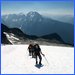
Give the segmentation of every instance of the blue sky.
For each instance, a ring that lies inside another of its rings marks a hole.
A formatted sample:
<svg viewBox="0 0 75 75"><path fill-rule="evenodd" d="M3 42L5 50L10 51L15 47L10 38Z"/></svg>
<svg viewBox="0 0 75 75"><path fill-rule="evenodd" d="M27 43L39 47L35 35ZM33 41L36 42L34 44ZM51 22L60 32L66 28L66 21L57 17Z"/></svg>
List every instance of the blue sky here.
<svg viewBox="0 0 75 75"><path fill-rule="evenodd" d="M74 6L73 1L3 1L1 4L1 11L2 15L5 14L21 13L24 13L25 14L29 12L30 11L36 11L40 13L40 14L49 15L74 15Z"/></svg>

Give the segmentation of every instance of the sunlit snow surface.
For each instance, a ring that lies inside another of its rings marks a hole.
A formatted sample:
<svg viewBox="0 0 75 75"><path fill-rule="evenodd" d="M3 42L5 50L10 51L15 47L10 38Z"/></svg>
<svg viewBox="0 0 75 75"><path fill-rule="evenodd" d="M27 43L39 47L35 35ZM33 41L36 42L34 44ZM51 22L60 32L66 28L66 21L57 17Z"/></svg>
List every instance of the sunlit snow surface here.
<svg viewBox="0 0 75 75"><path fill-rule="evenodd" d="M2 45L1 48L1 73L4 74L73 74L74 72L74 48L72 47L67 47L51 46L46 46L42 45L40 46L42 51L45 55L46 59L42 56L42 63L44 66L39 69L40 68L35 67L35 59L30 57L28 54L28 53L27 49L28 45ZM46 60L47 58L47 62Z"/></svg>

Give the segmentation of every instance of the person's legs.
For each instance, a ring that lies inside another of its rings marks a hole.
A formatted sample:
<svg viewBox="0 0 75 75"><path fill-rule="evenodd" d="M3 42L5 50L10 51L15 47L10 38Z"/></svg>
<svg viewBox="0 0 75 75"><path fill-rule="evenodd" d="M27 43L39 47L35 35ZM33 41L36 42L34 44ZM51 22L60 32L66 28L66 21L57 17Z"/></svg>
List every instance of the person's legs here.
<svg viewBox="0 0 75 75"><path fill-rule="evenodd" d="M35 57L36 61L36 64L38 64L37 58L37 54Z"/></svg>
<svg viewBox="0 0 75 75"><path fill-rule="evenodd" d="M29 49L29 56L31 56L31 51Z"/></svg>
<svg viewBox="0 0 75 75"><path fill-rule="evenodd" d="M41 65L42 58L40 54L39 57L39 64Z"/></svg>
<svg viewBox="0 0 75 75"><path fill-rule="evenodd" d="M32 59L34 56L34 52L32 50Z"/></svg>

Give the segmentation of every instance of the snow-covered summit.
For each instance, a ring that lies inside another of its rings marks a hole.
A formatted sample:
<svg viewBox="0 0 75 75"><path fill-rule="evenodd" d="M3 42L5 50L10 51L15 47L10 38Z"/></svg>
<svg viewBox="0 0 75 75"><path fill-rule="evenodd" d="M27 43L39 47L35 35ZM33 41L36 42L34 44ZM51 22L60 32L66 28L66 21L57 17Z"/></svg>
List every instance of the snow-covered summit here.
<svg viewBox="0 0 75 75"><path fill-rule="evenodd" d="M42 16L37 12L30 11L27 15L28 16L29 16L33 17L37 15L38 16Z"/></svg>
<svg viewBox="0 0 75 75"><path fill-rule="evenodd" d="M42 15L41 15L37 12L30 11L27 15L26 18L27 16L27 20L33 21L38 22L36 21L41 21L42 19Z"/></svg>

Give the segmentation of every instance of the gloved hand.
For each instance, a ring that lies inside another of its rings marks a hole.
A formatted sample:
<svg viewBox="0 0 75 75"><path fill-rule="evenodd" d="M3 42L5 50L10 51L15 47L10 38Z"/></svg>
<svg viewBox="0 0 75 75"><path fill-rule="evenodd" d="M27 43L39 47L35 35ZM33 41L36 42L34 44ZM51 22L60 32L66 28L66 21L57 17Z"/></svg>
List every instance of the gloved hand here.
<svg viewBox="0 0 75 75"><path fill-rule="evenodd" d="M44 54L41 55L46 56Z"/></svg>

